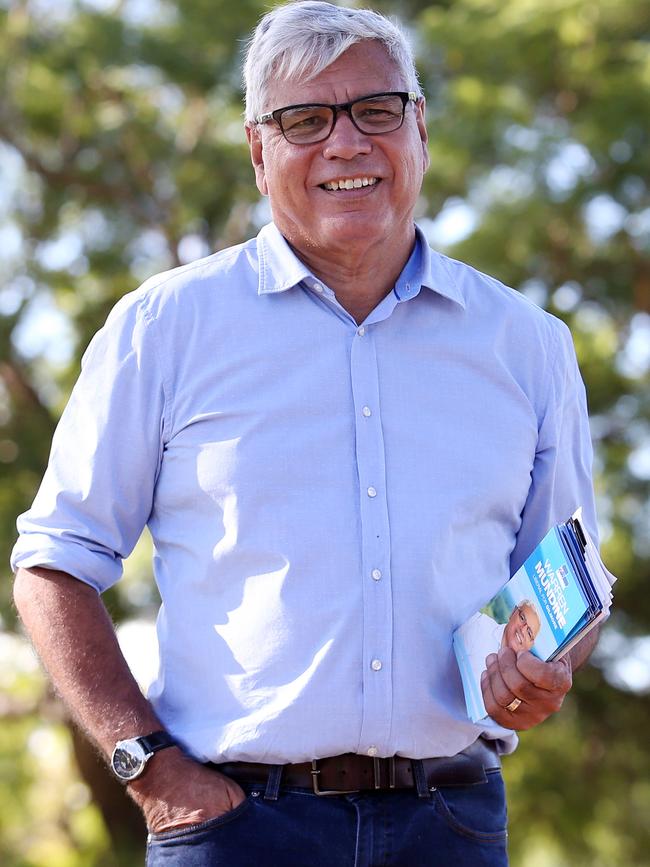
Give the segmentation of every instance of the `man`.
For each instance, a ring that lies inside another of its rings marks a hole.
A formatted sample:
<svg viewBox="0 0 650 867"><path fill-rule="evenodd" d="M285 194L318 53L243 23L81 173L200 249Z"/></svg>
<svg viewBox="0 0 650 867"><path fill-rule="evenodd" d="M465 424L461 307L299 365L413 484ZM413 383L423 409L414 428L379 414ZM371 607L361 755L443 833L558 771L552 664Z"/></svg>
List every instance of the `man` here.
<svg viewBox="0 0 650 867"><path fill-rule="evenodd" d="M571 684L572 668L587 658L592 638L577 646L569 659L550 664L504 649L490 662L484 686L485 704L498 726L487 731L467 719L451 641L452 630L505 582L547 530L583 504L589 531L595 532L584 394L567 328L501 284L431 251L412 219L428 159L425 105L407 43L393 24L375 13L300 1L276 8L260 22L249 49L246 67L246 130L258 188L270 200L273 222L254 240L153 279L119 303L92 344L54 440L50 465L32 510L20 518L15 599L22 618L59 691L128 787L150 826L148 864L198 865L375 865L505 865L505 807L498 755L515 748L515 730L530 728L558 710ZM158 625L162 667L147 700L141 695L119 651L98 593L114 583L145 522L155 542L155 575L163 600Z"/></svg>
<svg viewBox="0 0 650 867"><path fill-rule="evenodd" d="M519 604L514 606L510 616L504 628L499 647L509 647L516 653L531 649L541 627L541 623L538 611L534 603L529 600L522 600Z"/></svg>

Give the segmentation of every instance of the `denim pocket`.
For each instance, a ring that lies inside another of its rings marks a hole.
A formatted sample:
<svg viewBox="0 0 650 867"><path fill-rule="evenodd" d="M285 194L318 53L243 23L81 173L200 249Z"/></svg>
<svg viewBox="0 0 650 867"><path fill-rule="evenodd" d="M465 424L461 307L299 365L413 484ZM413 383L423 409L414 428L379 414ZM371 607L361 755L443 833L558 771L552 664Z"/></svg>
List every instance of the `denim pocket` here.
<svg viewBox="0 0 650 867"><path fill-rule="evenodd" d="M162 843L170 841L182 842L201 835L238 819L249 809L252 795L248 795L244 801L232 810L213 818L195 824L179 826L179 828L161 832L148 834L148 843Z"/></svg>
<svg viewBox="0 0 650 867"><path fill-rule="evenodd" d="M504 784L500 771L492 771L487 774L488 782L473 786L446 787L433 791L432 802L438 816L455 832L462 835L484 843L503 844L507 837L507 815Z"/></svg>

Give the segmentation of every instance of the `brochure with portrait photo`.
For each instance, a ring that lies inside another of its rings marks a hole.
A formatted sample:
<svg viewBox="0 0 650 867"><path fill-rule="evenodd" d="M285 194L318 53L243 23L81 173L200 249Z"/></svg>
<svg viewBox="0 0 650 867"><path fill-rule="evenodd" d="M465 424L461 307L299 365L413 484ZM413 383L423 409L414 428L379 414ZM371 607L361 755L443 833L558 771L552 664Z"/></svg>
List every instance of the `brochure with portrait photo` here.
<svg viewBox="0 0 650 867"><path fill-rule="evenodd" d="M598 550L583 527L579 509L569 520L552 528L535 548L520 568L497 594L453 633L453 646L460 671L468 714L473 723L487 717L479 678L486 667L485 657L508 645L516 652L528 650L544 661L560 658L594 626L607 616L612 600L612 585L615 579L602 563Z"/></svg>

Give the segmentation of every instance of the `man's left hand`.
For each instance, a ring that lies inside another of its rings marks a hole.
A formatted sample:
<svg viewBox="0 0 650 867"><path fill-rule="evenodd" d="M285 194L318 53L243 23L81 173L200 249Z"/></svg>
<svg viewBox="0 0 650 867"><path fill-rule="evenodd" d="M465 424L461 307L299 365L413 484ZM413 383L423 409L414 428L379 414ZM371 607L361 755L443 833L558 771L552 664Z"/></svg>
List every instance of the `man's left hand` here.
<svg viewBox="0 0 650 867"><path fill-rule="evenodd" d="M572 664L569 655L552 662L543 662L527 650L516 654L511 648L505 647L496 654L490 654L486 660L487 669L481 676L482 693L487 712L494 721L506 728L516 730L525 730L535 726L560 709L565 697L572 685ZM507 710L509 704L513 709Z"/></svg>

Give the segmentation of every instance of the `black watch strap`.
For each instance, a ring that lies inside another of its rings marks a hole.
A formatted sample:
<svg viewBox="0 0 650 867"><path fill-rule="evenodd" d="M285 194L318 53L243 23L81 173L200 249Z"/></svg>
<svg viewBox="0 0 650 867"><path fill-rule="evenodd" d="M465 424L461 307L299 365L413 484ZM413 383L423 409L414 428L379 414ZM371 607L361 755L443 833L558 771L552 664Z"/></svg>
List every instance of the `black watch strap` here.
<svg viewBox="0 0 650 867"><path fill-rule="evenodd" d="M154 753L164 748L176 745L176 741L168 732L162 730L137 738L146 753Z"/></svg>

